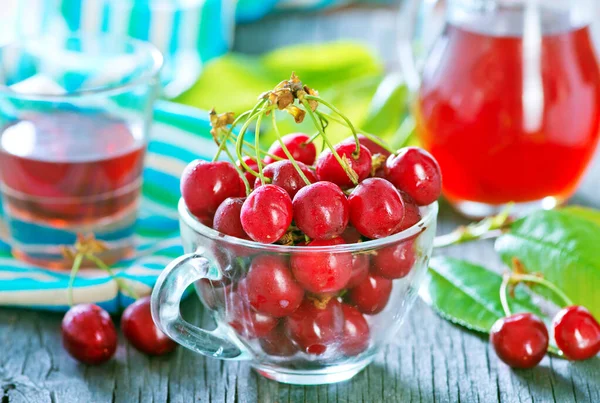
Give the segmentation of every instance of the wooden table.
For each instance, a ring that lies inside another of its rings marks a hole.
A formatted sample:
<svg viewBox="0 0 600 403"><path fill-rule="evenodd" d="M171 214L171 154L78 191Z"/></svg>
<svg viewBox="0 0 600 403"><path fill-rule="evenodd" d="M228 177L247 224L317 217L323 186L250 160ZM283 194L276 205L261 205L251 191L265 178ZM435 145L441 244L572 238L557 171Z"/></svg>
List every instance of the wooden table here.
<svg viewBox="0 0 600 403"><path fill-rule="evenodd" d="M289 386L264 379L252 371L246 362L223 362L202 357L181 348L168 357L149 358L130 347L122 339L115 359L101 367L89 367L74 362L61 347L59 327L62 315L12 309L0 309L0 402L61 402L213 402L406 402L413 401L436 402L600 402L600 358L578 363L546 357L538 368L526 371L513 371L497 359L486 338L446 322L419 301L409 315L407 322L392 344L379 355L376 362L350 381L341 384L312 387ZM277 18L243 27L238 32L238 48L252 53L293 42L300 30L312 27L307 38L314 40L344 37L367 40L380 49L393 49L394 14L388 10L349 9L342 12L320 16L295 17L285 22ZM493 252L493 243L489 241L460 246L437 252L485 264L501 271L501 265ZM600 154L574 201L600 209ZM188 320L207 325L210 321L195 298L189 298L183 305L184 315ZM440 218L440 232L447 232L463 221L446 206L442 206ZM363 26L376 24L377 30L366 30ZM394 65L393 52L387 62ZM282 35L272 35L275 29Z"/></svg>

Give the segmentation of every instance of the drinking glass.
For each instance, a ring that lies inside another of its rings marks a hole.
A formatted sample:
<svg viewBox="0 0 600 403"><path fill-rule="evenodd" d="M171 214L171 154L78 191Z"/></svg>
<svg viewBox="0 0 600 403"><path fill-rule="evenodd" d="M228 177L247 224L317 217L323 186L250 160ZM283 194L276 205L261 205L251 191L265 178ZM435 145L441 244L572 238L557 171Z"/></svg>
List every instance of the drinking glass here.
<svg viewBox="0 0 600 403"><path fill-rule="evenodd" d="M73 245L78 234L95 236L106 243L108 250L99 256L109 263L132 253L134 226L140 190L143 163L152 116L152 106L158 90L158 78L163 56L151 45L136 40L121 41L109 36L80 37L76 36L48 37L18 40L0 48L0 173L3 210L14 255L31 263L52 267L69 267L72 262L62 255L62 247Z"/></svg>
<svg viewBox="0 0 600 403"><path fill-rule="evenodd" d="M163 332L188 349L210 357L228 360L250 360L253 367L263 376L281 382L297 384L319 384L337 382L351 378L371 362L384 345L394 339L407 313L412 306L427 268L436 229L437 203L421 208L422 220L409 229L386 238L358 243L332 246L306 247L261 244L224 235L200 223L180 199L179 206L180 226L185 254L172 262L159 277L152 294L152 316ZM394 280L374 275L359 280L357 284L335 294L311 294L293 280L292 270L308 270L324 258L328 262L351 265L353 269L386 268L395 271ZM190 324L181 317L179 305L184 292L193 283L206 308L211 310L217 325L215 330L209 331ZM275 297L271 291L285 284L288 289L283 296Z"/></svg>
<svg viewBox="0 0 600 403"><path fill-rule="evenodd" d="M401 30L401 62L408 82L417 93L414 108L419 139L440 163L444 179L443 191L446 197L458 210L468 216L478 217L496 213L510 202L515 202L515 214L536 208L552 208L564 202L574 193L593 155L599 138L600 118L600 69L590 34L590 25L595 14L595 0L409 0L403 6Z"/></svg>

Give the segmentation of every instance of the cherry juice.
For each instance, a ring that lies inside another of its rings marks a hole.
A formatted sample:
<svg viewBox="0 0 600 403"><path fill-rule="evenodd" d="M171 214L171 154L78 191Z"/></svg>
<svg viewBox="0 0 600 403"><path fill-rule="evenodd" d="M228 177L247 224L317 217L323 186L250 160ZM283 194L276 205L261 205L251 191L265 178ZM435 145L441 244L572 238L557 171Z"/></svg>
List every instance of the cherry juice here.
<svg viewBox="0 0 600 403"><path fill-rule="evenodd" d="M442 168L444 194L453 203L467 201L498 205L510 202L532 202L551 196L561 202L572 195L593 155L599 137L600 117L600 73L588 27L562 29L553 22L553 32L543 32L531 50L519 31L515 35L486 32L486 28L449 25L443 37L434 48L426 65L416 111L419 135L424 145L436 158ZM516 21L523 21L521 14Z"/></svg>
<svg viewBox="0 0 600 403"><path fill-rule="evenodd" d="M91 222L109 218L134 207L139 193L145 146L143 138L122 121L99 114L85 114L70 112L61 112L53 114L30 114L3 128L0 139L0 174L2 179L4 197L11 214L30 220L51 222L53 226L66 226Z"/></svg>

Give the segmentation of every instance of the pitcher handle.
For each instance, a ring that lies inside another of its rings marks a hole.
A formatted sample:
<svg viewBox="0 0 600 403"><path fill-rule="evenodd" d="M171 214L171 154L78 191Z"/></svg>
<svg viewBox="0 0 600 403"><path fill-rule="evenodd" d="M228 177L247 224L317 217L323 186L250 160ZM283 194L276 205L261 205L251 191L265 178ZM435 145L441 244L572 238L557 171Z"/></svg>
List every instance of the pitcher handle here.
<svg viewBox="0 0 600 403"><path fill-rule="evenodd" d="M215 330L210 331L194 326L182 318L180 311L180 301L186 289L195 282L208 277L210 262L200 254L191 253L180 257L171 262L160 275L153 290L151 298L151 308L153 320L161 331L177 342L185 347L203 355L226 360L239 360L250 359L249 355L241 343L231 334L231 330L219 324Z"/></svg>

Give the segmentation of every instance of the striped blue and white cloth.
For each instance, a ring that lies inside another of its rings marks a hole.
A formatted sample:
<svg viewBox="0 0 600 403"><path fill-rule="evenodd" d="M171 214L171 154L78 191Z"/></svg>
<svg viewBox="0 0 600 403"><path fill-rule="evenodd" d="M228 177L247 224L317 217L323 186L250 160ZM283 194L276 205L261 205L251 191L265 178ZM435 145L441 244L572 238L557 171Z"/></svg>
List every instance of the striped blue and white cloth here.
<svg viewBox="0 0 600 403"><path fill-rule="evenodd" d="M114 267L116 274L141 295L149 294L159 274L168 263L183 252L179 236L178 216L176 207L179 196L179 175L188 162L197 158L209 158L217 151L209 132L210 128L206 113L193 108L160 101L155 108L155 118L146 161L141 209L135 232L137 251L135 258L120 263ZM60 272L31 266L13 258L7 243L0 241L0 305L16 306L59 311L68 310L68 295L69 271ZM97 303L112 313L118 312L133 300L121 293L115 281L106 272L96 269L80 270L74 285L73 296L76 303L90 302Z"/></svg>
<svg viewBox="0 0 600 403"><path fill-rule="evenodd" d="M348 4L357 0L0 0L0 46L18 36L61 35L70 32L80 32L88 34L109 33L116 36L128 36L154 43L166 58L162 74L164 95L169 98L174 97L192 86L201 73L203 63L227 52L233 43L235 21L244 22L257 20L272 12L288 12L292 10L313 10ZM386 2L390 0L362 0L362 2Z"/></svg>
<svg viewBox="0 0 600 403"><path fill-rule="evenodd" d="M0 45L20 36L56 35L61 37L70 32L90 35L108 33L117 38L127 36L154 43L166 58L162 73L162 83L166 97L174 97L191 86L200 75L203 63L224 54L230 49L233 39L235 11L235 0L1 0L0 25Z"/></svg>

